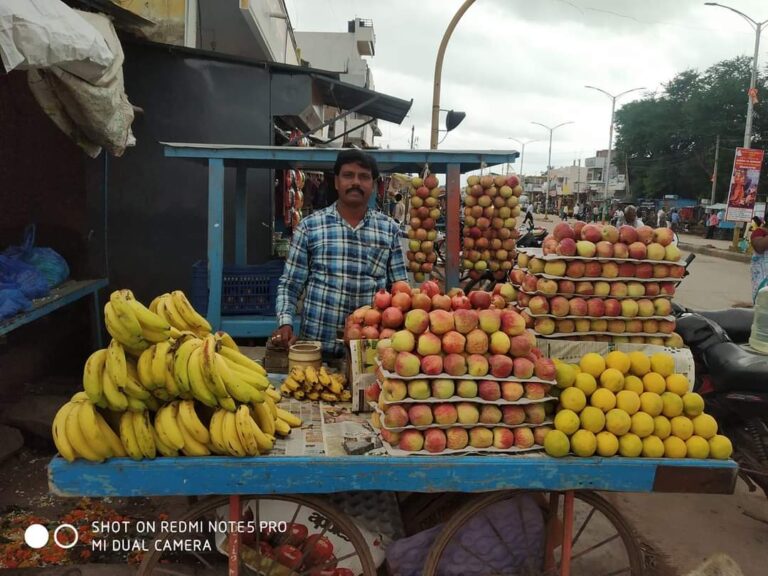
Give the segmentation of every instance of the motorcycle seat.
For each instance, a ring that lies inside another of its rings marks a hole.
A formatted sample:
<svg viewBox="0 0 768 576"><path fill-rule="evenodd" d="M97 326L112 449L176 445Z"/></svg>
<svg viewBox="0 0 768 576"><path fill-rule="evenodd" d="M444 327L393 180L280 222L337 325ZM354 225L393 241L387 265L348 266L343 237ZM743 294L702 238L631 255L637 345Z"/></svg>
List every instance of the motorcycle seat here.
<svg viewBox="0 0 768 576"><path fill-rule="evenodd" d="M698 314L713 321L721 327L728 335L731 340L736 343L746 343L749 339L755 311L751 308L733 308L731 309L712 311L697 311Z"/></svg>
<svg viewBox="0 0 768 576"><path fill-rule="evenodd" d="M731 342L724 342L711 346L704 354L704 360L710 380L715 390L722 392L768 392L768 355L761 354L751 351Z"/></svg>

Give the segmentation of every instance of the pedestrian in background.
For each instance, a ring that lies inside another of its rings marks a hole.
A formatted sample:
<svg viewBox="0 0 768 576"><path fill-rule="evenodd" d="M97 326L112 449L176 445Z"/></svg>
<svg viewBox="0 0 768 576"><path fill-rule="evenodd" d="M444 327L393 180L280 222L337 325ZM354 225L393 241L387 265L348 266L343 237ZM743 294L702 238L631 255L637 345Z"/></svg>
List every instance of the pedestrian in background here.
<svg viewBox="0 0 768 576"><path fill-rule="evenodd" d="M581 206L579 202L577 202L575 206L573 214L575 219L577 220L580 218L581 212Z"/></svg>
<svg viewBox="0 0 768 576"><path fill-rule="evenodd" d="M404 205L402 194L398 193L395 197L396 203L394 208L393 219L400 224L402 224L404 220L405 214L405 203Z"/></svg>
<svg viewBox="0 0 768 576"><path fill-rule="evenodd" d="M712 239L714 235L716 229L719 223L719 219L716 213L712 211L708 219L707 224L707 230L705 238Z"/></svg>
<svg viewBox="0 0 768 576"><path fill-rule="evenodd" d="M678 209L673 209L671 213L670 220L671 218L671 229L676 233L679 227L679 214L677 210Z"/></svg>
<svg viewBox="0 0 768 576"><path fill-rule="evenodd" d="M666 214L663 208L664 207L660 207L657 213L656 217L657 227L662 228L667 226L667 219Z"/></svg>
<svg viewBox="0 0 768 576"><path fill-rule="evenodd" d="M598 221L599 211L597 204L594 204L592 208L592 221L596 223Z"/></svg>
<svg viewBox="0 0 768 576"><path fill-rule="evenodd" d="M768 230L766 227L766 221L762 220L758 217L753 218L758 226L751 234L750 240L750 244L753 250L751 261L752 297L754 303L756 299L758 291L762 288L768 285Z"/></svg>

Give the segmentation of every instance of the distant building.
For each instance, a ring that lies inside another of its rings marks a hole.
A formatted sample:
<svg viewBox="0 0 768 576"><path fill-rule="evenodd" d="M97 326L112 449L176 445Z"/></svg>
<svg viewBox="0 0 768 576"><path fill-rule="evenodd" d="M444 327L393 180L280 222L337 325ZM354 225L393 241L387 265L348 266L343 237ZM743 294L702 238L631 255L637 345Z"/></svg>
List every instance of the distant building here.
<svg viewBox="0 0 768 576"><path fill-rule="evenodd" d="M340 80L374 91L373 77L367 61L363 57L372 57L375 53L375 35L372 20L357 18L348 22L347 32L294 32L301 59L306 61L314 68L340 73ZM373 146L374 137L382 135L375 119L353 112L336 121L328 127L326 139L336 139L334 146L349 143L364 147ZM324 116L327 119L339 113L339 110L326 106Z"/></svg>
<svg viewBox="0 0 768 576"><path fill-rule="evenodd" d="M619 169L615 163L616 151L612 153L607 194L605 188L605 168L607 160L608 149L596 151L596 156L585 159L585 165L587 169L587 180L585 190L597 198L602 199L604 198L609 199L615 198L622 199L626 196L626 178L623 168Z"/></svg>

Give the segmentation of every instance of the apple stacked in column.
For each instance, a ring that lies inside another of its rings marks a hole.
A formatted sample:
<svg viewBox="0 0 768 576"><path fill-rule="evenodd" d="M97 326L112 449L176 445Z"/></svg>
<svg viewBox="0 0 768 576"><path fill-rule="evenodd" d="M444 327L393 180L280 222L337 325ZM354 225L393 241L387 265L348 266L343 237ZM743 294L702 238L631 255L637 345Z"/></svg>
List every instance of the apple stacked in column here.
<svg viewBox="0 0 768 576"><path fill-rule="evenodd" d="M411 180L409 228L407 232L409 241L406 257L408 261L408 267L416 282L421 282L430 277L436 258L434 243L437 237L436 224L441 215L439 204L439 198L441 191L438 178L433 174L428 174L424 178L416 177Z"/></svg>
<svg viewBox="0 0 768 576"><path fill-rule="evenodd" d="M517 305L530 327L543 336L577 333L585 339L603 341L645 343L675 346L682 346L682 340L674 331L671 302L677 284L685 274L685 267L677 263L682 255L674 244L672 230L665 228L604 226L577 222L573 226L561 222L543 242L543 255L519 254L517 268L511 272L511 281L520 288Z"/></svg>
<svg viewBox="0 0 768 576"><path fill-rule="evenodd" d="M504 280L514 264L516 239L519 235L517 228L517 219L520 215L519 196L524 192L516 175L478 176L474 175L468 177L463 199L464 209L463 246L462 268L469 271L470 278L477 280L489 269L497 280Z"/></svg>

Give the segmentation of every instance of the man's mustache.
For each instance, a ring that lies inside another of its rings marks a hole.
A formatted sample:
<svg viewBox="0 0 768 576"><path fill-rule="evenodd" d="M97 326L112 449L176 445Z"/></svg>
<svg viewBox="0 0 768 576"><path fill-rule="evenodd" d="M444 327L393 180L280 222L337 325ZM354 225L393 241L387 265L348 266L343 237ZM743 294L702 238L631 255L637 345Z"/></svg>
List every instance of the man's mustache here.
<svg viewBox="0 0 768 576"><path fill-rule="evenodd" d="M357 187L355 187L347 189L347 193L355 191L362 195L364 194L362 190L361 189Z"/></svg>

